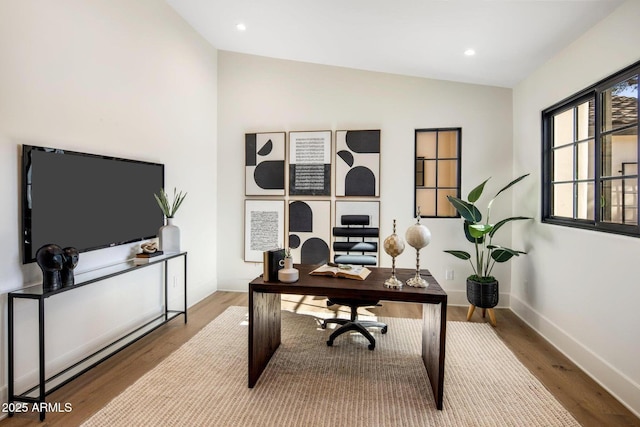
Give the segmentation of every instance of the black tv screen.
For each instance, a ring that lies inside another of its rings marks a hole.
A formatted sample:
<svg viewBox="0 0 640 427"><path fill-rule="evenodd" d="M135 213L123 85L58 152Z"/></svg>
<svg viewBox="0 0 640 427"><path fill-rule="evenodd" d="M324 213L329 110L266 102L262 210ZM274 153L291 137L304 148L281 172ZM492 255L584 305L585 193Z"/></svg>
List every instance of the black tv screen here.
<svg viewBox="0 0 640 427"><path fill-rule="evenodd" d="M164 165L160 164L28 145L23 145L22 160L22 187L23 263L35 261L36 251L45 244L56 244L62 247L74 247L80 252L128 243L155 237L165 218L154 197L164 185Z"/></svg>

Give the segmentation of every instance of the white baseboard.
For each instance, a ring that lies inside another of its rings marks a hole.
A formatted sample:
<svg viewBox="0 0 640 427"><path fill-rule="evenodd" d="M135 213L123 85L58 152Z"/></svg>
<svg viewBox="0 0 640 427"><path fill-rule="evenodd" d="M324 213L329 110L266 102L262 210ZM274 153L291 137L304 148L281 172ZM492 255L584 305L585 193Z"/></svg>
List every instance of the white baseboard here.
<svg viewBox="0 0 640 427"><path fill-rule="evenodd" d="M547 318L539 313L530 306L515 296L510 296L511 310L526 323L540 334L546 340L566 356L582 370L611 394L639 418L640 416L640 386L584 345L579 342Z"/></svg>

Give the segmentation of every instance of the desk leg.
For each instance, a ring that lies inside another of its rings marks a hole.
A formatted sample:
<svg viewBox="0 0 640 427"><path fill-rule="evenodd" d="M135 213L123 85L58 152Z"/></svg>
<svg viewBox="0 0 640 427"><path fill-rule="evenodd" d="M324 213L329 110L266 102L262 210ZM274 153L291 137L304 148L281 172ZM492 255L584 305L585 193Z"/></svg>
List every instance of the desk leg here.
<svg viewBox="0 0 640 427"><path fill-rule="evenodd" d="M248 348L248 387L253 388L262 373L266 367L272 356L279 346L281 341L281 297L279 293L267 293L257 292L249 290L249 326L248 337L249 341Z"/></svg>
<svg viewBox="0 0 640 427"><path fill-rule="evenodd" d="M438 304L423 304L422 356L423 361L428 374L436 404L437 409L442 410L443 406L443 395L445 356L446 324L446 302Z"/></svg>

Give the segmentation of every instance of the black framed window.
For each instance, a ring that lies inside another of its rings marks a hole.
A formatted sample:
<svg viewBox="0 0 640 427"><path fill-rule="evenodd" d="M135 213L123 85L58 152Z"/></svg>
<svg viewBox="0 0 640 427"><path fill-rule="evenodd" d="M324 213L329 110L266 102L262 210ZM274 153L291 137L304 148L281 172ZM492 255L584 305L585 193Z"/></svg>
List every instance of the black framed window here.
<svg viewBox="0 0 640 427"><path fill-rule="evenodd" d="M542 218L543 222L615 233L640 236L638 216L638 161L640 146L638 135L638 79L640 68L639 62L605 79L562 102L543 111L542 116L543 154L542 158L543 176Z"/></svg>
<svg viewBox="0 0 640 427"><path fill-rule="evenodd" d="M416 129L415 134L415 183L414 214L420 208L421 217L458 217L457 212L449 202L446 196L460 197L460 162L461 140L461 128L438 128L436 129Z"/></svg>

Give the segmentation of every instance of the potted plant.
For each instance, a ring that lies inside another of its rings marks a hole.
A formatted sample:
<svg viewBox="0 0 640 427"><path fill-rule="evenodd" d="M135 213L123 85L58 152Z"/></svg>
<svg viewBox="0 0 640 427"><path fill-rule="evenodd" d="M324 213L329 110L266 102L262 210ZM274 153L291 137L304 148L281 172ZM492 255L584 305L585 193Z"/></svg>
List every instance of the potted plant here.
<svg viewBox="0 0 640 427"><path fill-rule="evenodd" d="M186 197L187 193L177 192L176 188L174 188L173 196L173 202L170 204L167 193L161 187L159 194L153 194L159 206L166 218L173 218L178 209Z"/></svg>
<svg viewBox="0 0 640 427"><path fill-rule="evenodd" d="M153 194L160 208L167 219L167 224L161 227L158 234L159 238L160 248L163 252L180 252L180 230L177 226L173 224L173 218L179 208L186 197L187 193L179 192L174 188L173 197L173 201L169 202L168 194L161 188L159 194Z"/></svg>
<svg viewBox="0 0 640 427"><path fill-rule="evenodd" d="M464 260L469 260L474 273L467 278L467 298L470 304L467 320L469 320L476 306L483 309L488 309L492 325L496 325L495 316L492 309L498 304L499 294L499 283L491 273L496 263L503 263L525 252L498 245L493 242L496 232L506 224L512 221L532 219L528 217L520 216L511 217L495 222L491 222L491 207L496 198L502 193L530 174L526 174L517 178L504 187L488 202L485 218L475 204L479 199L489 178L473 189L468 195L466 201L452 196L447 196L447 198L464 220L463 228L466 239L474 245L475 253L473 257L469 252L458 250L446 250L444 251Z"/></svg>

